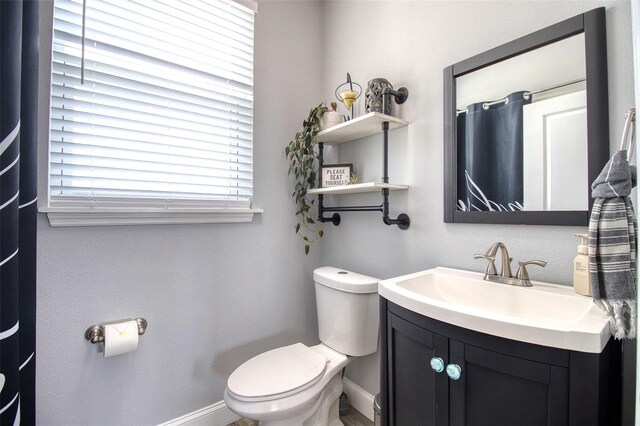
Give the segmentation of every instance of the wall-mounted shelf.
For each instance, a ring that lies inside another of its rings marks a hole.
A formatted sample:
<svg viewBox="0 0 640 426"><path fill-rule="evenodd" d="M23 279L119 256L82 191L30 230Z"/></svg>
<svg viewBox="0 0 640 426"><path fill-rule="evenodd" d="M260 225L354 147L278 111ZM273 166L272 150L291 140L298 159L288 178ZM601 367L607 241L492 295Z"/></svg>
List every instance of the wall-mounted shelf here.
<svg viewBox="0 0 640 426"><path fill-rule="evenodd" d="M403 213L394 219L389 216L389 190L408 189L409 186L390 184L388 174L388 136L389 130L407 126L408 122L395 117L376 112L372 112L359 117L321 131L317 135L320 164L320 169L323 164L323 155L324 145L337 145L381 133L383 137L383 167L382 182L372 182L334 187L311 189L307 194L318 196L318 220L322 222L331 222L337 226L342 221L339 212L357 212L374 211L381 212L383 221L387 225L396 225L404 231L410 227L410 217ZM381 191L383 200L381 205L328 207L324 205L324 195L348 194ZM408 95L408 90L404 87L397 91L387 88L383 93L383 110L387 110L386 105L389 96L393 96L398 104L404 103ZM331 217L325 217L325 213L334 212Z"/></svg>
<svg viewBox="0 0 640 426"><path fill-rule="evenodd" d="M408 126L408 122L395 117L376 112L371 112L356 118L321 131L317 134L317 140L327 145L336 145L355 140L383 132L382 125L383 122L388 122L390 131L400 127Z"/></svg>
<svg viewBox="0 0 640 426"><path fill-rule="evenodd" d="M309 190L307 194L319 194L332 195L347 194L371 192L377 192L386 188L390 190L402 190L410 188L405 185L401 185L377 182L367 182L365 183L353 184L333 187L317 188Z"/></svg>

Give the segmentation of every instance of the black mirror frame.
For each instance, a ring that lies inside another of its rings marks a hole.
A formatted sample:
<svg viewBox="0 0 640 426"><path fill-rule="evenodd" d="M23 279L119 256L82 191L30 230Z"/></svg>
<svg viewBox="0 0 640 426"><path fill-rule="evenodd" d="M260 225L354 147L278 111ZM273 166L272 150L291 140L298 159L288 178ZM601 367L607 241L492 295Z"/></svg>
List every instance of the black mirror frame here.
<svg viewBox="0 0 640 426"><path fill-rule="evenodd" d="M526 211L506 212L458 211L456 207L457 191L456 179L457 151L455 119L456 115L456 78L482 68L575 35L584 33L585 39L586 84L587 92L587 126L588 184L594 181L608 160L609 156L609 123L606 30L605 8L597 8L512 41L457 63L444 69L444 223L528 224L540 225L587 226L593 201L589 194L589 211Z"/></svg>

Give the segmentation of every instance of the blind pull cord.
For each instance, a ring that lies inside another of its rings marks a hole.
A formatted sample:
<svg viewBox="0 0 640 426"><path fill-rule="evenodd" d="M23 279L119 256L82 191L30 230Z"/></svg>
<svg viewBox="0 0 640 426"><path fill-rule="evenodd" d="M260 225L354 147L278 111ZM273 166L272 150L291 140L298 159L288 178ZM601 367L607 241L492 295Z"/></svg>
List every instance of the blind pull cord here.
<svg viewBox="0 0 640 426"><path fill-rule="evenodd" d="M83 0L82 24L81 50L81 84L85 85L84 84L85 64L85 44L86 22L86 6L87 0Z"/></svg>

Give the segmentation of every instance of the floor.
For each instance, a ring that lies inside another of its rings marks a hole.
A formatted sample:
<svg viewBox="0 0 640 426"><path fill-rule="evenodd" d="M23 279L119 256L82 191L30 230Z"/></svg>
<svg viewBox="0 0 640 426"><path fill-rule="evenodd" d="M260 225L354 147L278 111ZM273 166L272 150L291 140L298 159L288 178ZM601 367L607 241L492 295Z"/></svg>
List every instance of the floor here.
<svg viewBox="0 0 640 426"><path fill-rule="evenodd" d="M340 418L345 426L372 426L375 424L366 417L361 413L350 406L350 410L348 415Z"/></svg>
<svg viewBox="0 0 640 426"><path fill-rule="evenodd" d="M352 407L351 407L348 415L340 418L344 425L345 426L373 426L373 422L372 422L362 414L356 410ZM226 426L256 426L258 423L255 421L247 419L241 419Z"/></svg>

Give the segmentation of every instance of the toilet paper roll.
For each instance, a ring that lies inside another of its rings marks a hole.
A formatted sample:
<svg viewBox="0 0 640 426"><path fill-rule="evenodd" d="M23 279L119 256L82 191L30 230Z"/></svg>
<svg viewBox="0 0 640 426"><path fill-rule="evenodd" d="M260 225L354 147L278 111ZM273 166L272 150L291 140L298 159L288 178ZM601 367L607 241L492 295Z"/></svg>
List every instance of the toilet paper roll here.
<svg viewBox="0 0 640 426"><path fill-rule="evenodd" d="M104 357L109 357L130 352L136 350L138 343L138 329L137 322L133 320L109 324L105 324Z"/></svg>

